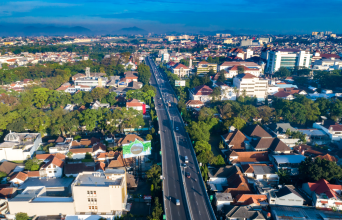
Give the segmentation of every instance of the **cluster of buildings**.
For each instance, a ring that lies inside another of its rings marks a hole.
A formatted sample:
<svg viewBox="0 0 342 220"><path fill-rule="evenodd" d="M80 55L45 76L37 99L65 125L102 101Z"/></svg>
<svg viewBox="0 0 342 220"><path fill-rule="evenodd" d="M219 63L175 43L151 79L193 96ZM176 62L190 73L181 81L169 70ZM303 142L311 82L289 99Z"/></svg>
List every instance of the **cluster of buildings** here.
<svg viewBox="0 0 342 220"><path fill-rule="evenodd" d="M342 196L341 194L342 186L337 184L331 184L327 181L323 179L315 182L310 182L304 183L300 186L286 185L280 185L279 183L281 176L277 176L279 171L286 172L290 179L292 178L296 179L299 174L298 168L300 163L308 156L315 158L325 159L337 163L339 159L328 153L323 153L316 150L307 145L296 145L291 139L285 135L284 129L293 129L289 124L274 124L264 128L258 125L249 125L241 131L231 126L227 134L222 135L222 140L225 148L221 150L228 165L220 168L209 167L209 180L207 181L208 189L215 194L215 202L218 215L228 219L271 219L290 219L294 218L305 219L312 219L308 217L304 218L301 213L310 212L316 212L317 216L335 215L341 218L341 214L331 212L319 211L333 209L342 210ZM285 213L281 210L289 210Z"/></svg>
<svg viewBox="0 0 342 220"><path fill-rule="evenodd" d="M128 195L130 191L135 190L138 184L137 177L148 170L151 165L147 154L140 154L133 157L128 157L125 151L114 151L108 150L101 140L96 138L76 140L60 136L56 139L51 139L42 144L40 134L28 133L9 133L5 138L4 142L0 144L1 160L0 171L6 173L7 177L3 178L0 188L0 213L6 215L6 219L15 219L15 214L22 212L26 213L30 216L59 216L59 218L66 218L70 217L85 218L90 215L100 218L113 219L130 211L131 205ZM118 139L107 135L106 140L111 142L116 146L125 148L133 143L147 143L144 139L134 134L130 134ZM26 170L24 164L8 162L11 161L21 161L33 158L35 169ZM39 146L52 143L55 145L49 148L50 153L45 153Z"/></svg>
<svg viewBox="0 0 342 220"><path fill-rule="evenodd" d="M48 62L66 63L70 62L71 63L84 60L88 60L90 58L87 56L81 56L77 54L74 52L54 52L34 53L36 54L25 52L20 53L22 54L17 55L10 52L0 56L0 65L6 64L10 67L8 68L13 68L21 66L26 66L30 64L34 65L39 63Z"/></svg>

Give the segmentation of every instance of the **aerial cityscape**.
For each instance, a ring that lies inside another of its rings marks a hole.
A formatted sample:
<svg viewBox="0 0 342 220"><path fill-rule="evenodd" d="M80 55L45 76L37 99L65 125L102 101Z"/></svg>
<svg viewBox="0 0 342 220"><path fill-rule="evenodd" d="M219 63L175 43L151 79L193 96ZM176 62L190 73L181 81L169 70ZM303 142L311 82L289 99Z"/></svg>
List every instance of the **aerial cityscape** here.
<svg viewBox="0 0 342 220"><path fill-rule="evenodd" d="M68 1L64 0L10 1L0 3L0 219L21 220L331 220L342 219L342 27L336 23L341 17L342 2L330 0L324 2L290 1L205 1L129 0L121 2L113 1Z"/></svg>

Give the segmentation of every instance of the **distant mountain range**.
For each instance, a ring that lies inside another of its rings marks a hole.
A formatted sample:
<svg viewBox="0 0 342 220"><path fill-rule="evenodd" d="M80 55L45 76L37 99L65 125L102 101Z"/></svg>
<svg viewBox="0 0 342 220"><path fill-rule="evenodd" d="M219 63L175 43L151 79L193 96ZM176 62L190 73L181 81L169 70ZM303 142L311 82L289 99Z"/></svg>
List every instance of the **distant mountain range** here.
<svg viewBox="0 0 342 220"><path fill-rule="evenodd" d="M135 25L134 27L124 28L121 29L117 31L114 31L114 33L119 34L148 34L148 31L145 30L137 27Z"/></svg>
<svg viewBox="0 0 342 220"><path fill-rule="evenodd" d="M33 25L24 27L20 26L14 26L2 25L4 26L0 26L0 35L5 36L19 36L17 35L25 36L46 35L58 36L59 35L69 35L73 34L80 35L91 34L92 32L91 30L80 26L71 27L67 27L45 26L35 26Z"/></svg>

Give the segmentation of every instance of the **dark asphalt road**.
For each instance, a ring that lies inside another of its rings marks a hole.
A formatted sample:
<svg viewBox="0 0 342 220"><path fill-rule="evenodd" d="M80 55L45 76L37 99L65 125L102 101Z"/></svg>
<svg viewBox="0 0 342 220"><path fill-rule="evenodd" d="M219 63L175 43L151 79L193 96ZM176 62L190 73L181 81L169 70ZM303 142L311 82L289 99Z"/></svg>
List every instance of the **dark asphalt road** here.
<svg viewBox="0 0 342 220"><path fill-rule="evenodd" d="M162 152L162 173L165 179L163 181L163 188L165 213L168 220L175 220L190 219L188 210L186 204L186 202L182 188L182 182L180 179L180 172L179 163L177 163L178 154L176 154L174 140L173 142L172 134L171 125L167 115L166 108L163 102L160 98L161 96L158 89L155 99L156 109L158 119ZM155 78L152 76L150 81L152 86L158 87ZM176 204L176 199L180 200L180 204L178 207Z"/></svg>
<svg viewBox="0 0 342 220"><path fill-rule="evenodd" d="M185 195L178 197L182 197L181 205L184 206L179 213L180 214L188 211L192 219L216 219L211 206L209 202L199 170L194 152L178 110L176 101L173 90L167 79L166 75L157 69L151 58L150 60L151 70L157 80L165 102L174 101L171 108L157 105L158 110L157 111L159 121L161 136L161 142L163 155L162 159L167 161L163 163L163 172L165 177L164 190L165 195L172 195L169 193L175 193L175 197L185 189ZM168 219L186 219L184 218L177 218L173 216L182 207L172 205L169 201L165 206ZM186 168L180 168L180 163L184 163L184 157L187 156L189 161ZM179 154L179 158L177 158L177 152L174 146L174 139L172 139L172 131L176 141ZM190 173L191 178L185 178L184 171ZM151 77L152 86L156 86L154 77ZM160 97L159 90L157 99L160 104L163 101L158 98ZM169 111L171 122L167 116L167 109ZM183 175L183 184L181 176L176 177L176 175ZM167 180L167 178L172 178L172 180ZM167 191L171 188L170 192Z"/></svg>

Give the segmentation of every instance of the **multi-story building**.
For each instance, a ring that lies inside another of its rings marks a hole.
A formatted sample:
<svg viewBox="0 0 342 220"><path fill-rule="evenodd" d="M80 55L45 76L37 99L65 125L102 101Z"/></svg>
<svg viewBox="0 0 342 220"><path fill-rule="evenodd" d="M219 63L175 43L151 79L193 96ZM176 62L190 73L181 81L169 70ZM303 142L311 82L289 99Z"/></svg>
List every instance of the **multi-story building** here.
<svg viewBox="0 0 342 220"><path fill-rule="evenodd" d="M252 62L245 62L243 61L239 62L227 61L229 62L225 62L219 66L219 71L224 70L226 71L225 76L227 78L232 78L237 75L238 75L238 67L240 66L243 68L239 68L245 72L243 73L249 73L258 77L261 75L262 71L262 67L256 63Z"/></svg>
<svg viewBox="0 0 342 220"><path fill-rule="evenodd" d="M172 73L178 75L180 77L189 76L191 70L190 69L190 68L180 63L176 64L175 66L171 67Z"/></svg>
<svg viewBox="0 0 342 220"><path fill-rule="evenodd" d="M212 99L211 95L213 91L211 88L205 85L201 85L203 86L198 86L190 90L189 91L189 95L191 100L198 100L204 102L204 103L210 101Z"/></svg>
<svg viewBox="0 0 342 220"><path fill-rule="evenodd" d="M197 74L205 74L209 72L211 70L213 70L216 74L217 70L217 64L215 63L209 63L205 61L202 61L198 63L197 70Z"/></svg>
<svg viewBox="0 0 342 220"><path fill-rule="evenodd" d="M266 72L269 73L273 73L277 71L281 67L285 67L291 69L292 69L296 67L304 67L309 68L311 65L311 60L312 56L309 52L303 51L296 49L276 49L278 50L273 50L269 52L269 56L267 61L267 65Z"/></svg>
<svg viewBox="0 0 342 220"><path fill-rule="evenodd" d="M42 142L41 135L40 133L13 133L11 132L5 136L4 141L4 142L0 144L0 161L3 161L2 162L7 160L11 161L20 160L25 160L33 155Z"/></svg>
<svg viewBox="0 0 342 220"><path fill-rule="evenodd" d="M105 173L99 172L84 172L79 174L76 178L72 185L72 190L75 210L76 214L85 213L95 213L117 214L121 215L122 211L126 210L127 197L127 193L126 174L125 169L106 169Z"/></svg>
<svg viewBox="0 0 342 220"><path fill-rule="evenodd" d="M233 84L238 90L238 94L239 96L244 95L251 97L255 97L259 100L264 100L267 94L268 80L266 79L259 78L249 73L242 73L244 74L240 74L233 78Z"/></svg>

